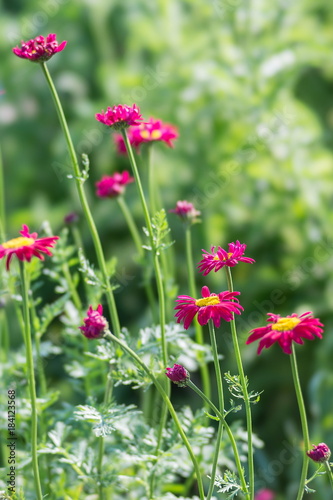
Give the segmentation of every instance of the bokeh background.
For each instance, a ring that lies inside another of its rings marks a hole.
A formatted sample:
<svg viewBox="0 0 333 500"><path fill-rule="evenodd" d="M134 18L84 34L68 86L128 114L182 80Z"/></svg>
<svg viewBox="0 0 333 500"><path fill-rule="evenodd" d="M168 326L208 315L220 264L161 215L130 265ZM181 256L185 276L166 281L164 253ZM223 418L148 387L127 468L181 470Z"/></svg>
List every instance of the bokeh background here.
<svg viewBox="0 0 333 500"><path fill-rule="evenodd" d="M191 200L202 213L202 223L193 227L194 261L200 261L201 249L238 240L247 244L247 255L257 260L255 265L240 264L234 271L234 288L240 291L245 312L238 325L250 388L263 392L260 403L254 407L254 429L266 445L257 452L258 485L268 487L288 498L288 484L299 475L299 462L293 459L286 443L300 443L300 425L288 358L277 346L257 356L255 346L245 347L248 330L265 323L267 311L284 315L310 310L326 324L324 338L297 348L299 364L309 417L312 443L324 441L333 448L333 341L332 328L333 286L333 57L333 5L323 0L274 1L214 0L110 0L45 0L2 0L0 22L1 61L0 82L0 119L6 217L5 236L12 239L24 222L36 231L48 219L55 235L63 226L63 217L71 211L81 212L72 182L65 177L69 172L67 152L46 82L38 65L16 58L10 48L40 34L57 33L57 39L69 41L65 50L48 64L63 103L77 151L89 155L92 170L86 188L107 256L115 255L124 280L116 296L122 322L133 328L144 325L147 318L135 261L131 258L134 248L116 202L96 199L94 184L103 175L128 168L127 158L118 155L110 135L94 118L96 112L118 103L137 104L145 118L151 116L176 125L180 135L173 150L158 144L154 149L154 165L163 205L167 211L180 199ZM173 214L168 214L174 245L178 293L188 293L182 225ZM225 356L225 370L233 370L228 329L221 328L220 347ZM204 279L198 275L198 285L207 284L218 292L226 288L223 272ZM127 200L140 227L143 219L133 184L128 189ZM93 260L91 241L83 220L78 225ZM328 499L321 481L316 481L317 499Z"/></svg>

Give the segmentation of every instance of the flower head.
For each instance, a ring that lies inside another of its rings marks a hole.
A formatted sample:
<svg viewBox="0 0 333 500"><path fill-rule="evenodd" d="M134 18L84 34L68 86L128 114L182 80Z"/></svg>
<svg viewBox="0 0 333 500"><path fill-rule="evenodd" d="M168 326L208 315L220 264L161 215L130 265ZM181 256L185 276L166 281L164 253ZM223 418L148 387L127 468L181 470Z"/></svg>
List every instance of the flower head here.
<svg viewBox="0 0 333 500"><path fill-rule="evenodd" d="M106 111L103 110L102 112L95 115L96 119L102 123L117 130L121 130L133 125L139 125L142 118L139 108L134 103L133 106L121 105L117 105L112 107L108 107Z"/></svg>
<svg viewBox="0 0 333 500"><path fill-rule="evenodd" d="M17 47L13 48L12 50L14 54L21 58L26 59L37 62L44 62L48 60L56 53L62 51L65 47L68 41L63 41L59 46L56 40L56 34L49 34L46 38L39 36L26 42L21 41L21 48Z"/></svg>
<svg viewBox="0 0 333 500"><path fill-rule="evenodd" d="M328 461L331 455L331 452L328 446L324 443L321 443L316 446L312 444L313 448L313 449L306 452L307 456L311 459L316 462L324 462Z"/></svg>
<svg viewBox="0 0 333 500"><path fill-rule="evenodd" d="M103 307L99 304L96 310L93 310L92 306L90 306L87 312L87 316L84 320L84 326L79 327L85 337L89 339L97 339L103 337L105 333L108 328L108 323L104 316L102 316L103 311Z"/></svg>
<svg viewBox="0 0 333 500"><path fill-rule="evenodd" d="M42 238L38 238L38 233L29 233L29 229L27 225L22 225L22 229L20 232L21 236L7 241L0 245L0 259L6 257L7 257L6 265L6 269L9 270L10 262L15 254L19 260L30 262L32 257L35 256L42 260L44 260L43 252L51 257L52 253L47 249L54 247L55 243L59 238L58 236L54 236Z"/></svg>
<svg viewBox="0 0 333 500"><path fill-rule="evenodd" d="M74 224L79 221L79 215L75 212L69 212L64 218L64 223L69 225Z"/></svg>
<svg viewBox="0 0 333 500"><path fill-rule="evenodd" d="M175 210L174 208L168 211L174 213L179 216L182 221L192 224L196 223L198 221L197 217L201 215L200 211L196 210L193 204L185 200L183 201L177 201L176 206Z"/></svg>
<svg viewBox="0 0 333 500"><path fill-rule="evenodd" d="M213 321L215 326L219 328L221 320L230 321L234 318L233 313L240 314L243 309L236 297L241 292L230 292L226 291L218 294L210 293L209 287L205 286L202 289L202 298L197 299L184 295L179 296L176 300L177 304L174 310L178 310L175 316L177 319L177 324L184 320L184 328L188 329L196 314L198 314L198 321L200 325L206 325L211 318Z"/></svg>
<svg viewBox="0 0 333 500"><path fill-rule="evenodd" d="M177 364L173 364L175 365L171 368L166 368L166 375L169 379L180 387L186 387L188 379L190 378L188 371L181 365Z"/></svg>
<svg viewBox="0 0 333 500"><path fill-rule="evenodd" d="M160 120L155 120L154 118L150 118L148 122L143 123L131 129L133 143L136 147L143 143L149 143L158 141L166 143L169 147L173 147L172 141L176 139L179 135L176 128L169 124L164 123Z"/></svg>
<svg viewBox="0 0 333 500"><path fill-rule="evenodd" d="M124 171L121 173L116 172L113 176L103 176L101 180L96 183L96 193L98 197L105 198L111 198L116 197L124 193L125 187L128 184L133 182L134 178L130 176L129 171Z"/></svg>
<svg viewBox="0 0 333 500"><path fill-rule="evenodd" d="M255 499L253 500L274 500L275 496L276 496L274 492L272 490L268 489L260 489L255 495Z"/></svg>
<svg viewBox="0 0 333 500"><path fill-rule="evenodd" d="M254 259L243 256L246 248L246 244L241 244L238 240L234 243L229 243L228 252L219 246L216 252L215 250L215 246L211 246L211 252L207 252L206 250L203 250L203 259L199 262L198 267L200 271L205 276L213 270L216 272L220 269L225 266L232 267L236 266L239 262L254 263L255 261Z"/></svg>
<svg viewBox="0 0 333 500"><path fill-rule="evenodd" d="M269 312L267 321L269 325L251 330L251 334L246 342L247 345L261 338L258 349L258 354L260 354L263 348L268 348L276 342L277 342L286 354L291 354L291 346L293 341L299 344L303 344L303 339L313 340L315 336L322 338L322 330L323 324L316 318L314 318L312 312L307 312L300 315L294 314L284 317Z"/></svg>

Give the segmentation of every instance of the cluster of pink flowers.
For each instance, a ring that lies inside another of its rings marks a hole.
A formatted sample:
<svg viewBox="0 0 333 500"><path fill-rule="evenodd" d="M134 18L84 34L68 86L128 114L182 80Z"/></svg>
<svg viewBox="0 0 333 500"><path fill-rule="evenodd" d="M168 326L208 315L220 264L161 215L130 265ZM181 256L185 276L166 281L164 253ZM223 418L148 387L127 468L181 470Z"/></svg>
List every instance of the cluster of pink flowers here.
<svg viewBox="0 0 333 500"><path fill-rule="evenodd" d="M52 257L52 254L48 248L54 247L55 243L59 238L58 236L54 236L42 238L38 238L38 234L36 232L30 233L27 225L22 225L22 229L20 232L21 236L7 241L0 245L0 259L6 257L6 269L9 271L10 263L14 255L20 260L30 262L33 256L35 256L41 260L44 260L43 252L44 253Z"/></svg>
<svg viewBox="0 0 333 500"><path fill-rule="evenodd" d="M124 171L121 173L116 172L111 176L103 176L101 180L96 183L96 193L98 197L103 198L113 198L118 196L124 193L126 185L130 183L134 182L134 178L130 176L129 171Z"/></svg>
<svg viewBox="0 0 333 500"><path fill-rule="evenodd" d="M48 60L56 53L62 51L65 47L68 41L63 41L59 46L56 40L56 34L49 34L46 38L39 36L34 39L30 40L26 42L21 41L21 48L17 47L12 49L14 54L21 58L26 59L37 62L44 62Z"/></svg>

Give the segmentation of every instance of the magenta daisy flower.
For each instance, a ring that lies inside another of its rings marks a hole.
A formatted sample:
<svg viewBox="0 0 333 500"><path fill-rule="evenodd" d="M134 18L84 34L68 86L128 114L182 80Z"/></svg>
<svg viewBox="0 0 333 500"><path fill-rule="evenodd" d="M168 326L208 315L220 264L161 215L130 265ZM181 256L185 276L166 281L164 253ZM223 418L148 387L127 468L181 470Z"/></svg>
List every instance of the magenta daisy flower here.
<svg viewBox="0 0 333 500"><path fill-rule="evenodd" d="M200 211L196 210L193 204L185 200L183 201L177 201L175 209L170 209L169 212L174 213L178 216L179 216L182 221L187 222L192 224L198 222L197 217L201 215Z"/></svg>
<svg viewBox="0 0 333 500"><path fill-rule="evenodd" d="M150 118L148 122L142 123L136 127L131 130L133 143L134 145L138 146L143 143L149 143L158 141L166 143L169 147L173 147L173 141L179 136L177 129L173 126L169 124L164 123L160 120L155 120L154 118Z"/></svg>
<svg viewBox="0 0 333 500"><path fill-rule="evenodd" d="M175 316L177 319L177 323L184 322L184 328L188 329L192 321L197 314L199 325L206 325L211 318L217 328L220 326L221 319L226 321L230 321L234 318L233 313L240 314L243 309L236 297L241 292L230 292L226 291L218 294L210 293L209 287L205 286L202 289L202 298L196 299L186 295L181 295L176 299L177 305L174 310L178 310Z"/></svg>
<svg viewBox="0 0 333 500"><path fill-rule="evenodd" d="M306 452L307 456L311 459L316 462L320 462L320 463L328 461L330 459L331 453L330 449L325 443L321 443L316 446L312 444L313 448L313 449Z"/></svg>
<svg viewBox="0 0 333 500"><path fill-rule="evenodd" d="M134 178L130 176L129 171L124 171L121 173L116 172L113 176L103 176L101 180L96 183L96 193L98 197L105 198L113 198L118 196L124 193L126 185L133 182Z"/></svg>
<svg viewBox="0 0 333 500"><path fill-rule="evenodd" d="M96 119L102 123L117 130L125 129L133 125L139 125L142 119L139 108L134 103L133 106L121 105L117 105L112 107L108 107L106 111L103 110L102 112L95 115Z"/></svg>
<svg viewBox="0 0 333 500"><path fill-rule="evenodd" d="M166 368L166 375L169 379L180 387L185 387L187 384L187 382L190 377L188 372L183 366L178 364L173 364L175 365L171 368Z"/></svg>
<svg viewBox="0 0 333 500"><path fill-rule="evenodd" d="M0 259L6 257L7 257L6 265L6 269L9 270L10 262L15 254L19 260L30 262L33 256L37 256L40 260L44 260L43 252L51 257L52 253L47 249L54 247L55 243L59 238L58 236L54 236L42 238L37 238L38 236L37 232L29 233L29 229L27 225L22 225L22 230L20 231L21 237L9 240L0 245Z"/></svg>
<svg viewBox="0 0 333 500"><path fill-rule="evenodd" d="M269 325L251 330L251 334L246 342L248 344L260 339L258 350L258 354L260 354L263 348L268 348L276 342L277 342L286 354L292 354L291 347L293 341L299 344L303 344L303 339L313 340L315 336L322 338L323 324L316 318L314 318L312 312L307 312L300 315L293 313L292 315L284 317L269 312L267 321Z"/></svg>
<svg viewBox="0 0 333 500"><path fill-rule="evenodd" d="M108 323L103 315L103 307L99 304L95 311L90 305L87 312L87 316L84 320L84 326L79 327L85 337L89 339L97 339L103 337L105 333L108 328Z"/></svg>
<svg viewBox="0 0 333 500"><path fill-rule="evenodd" d="M21 58L26 59L37 62L44 62L48 60L56 53L62 51L65 47L68 41L63 41L59 46L56 40L56 34L49 34L46 38L39 36L26 42L21 41L21 48L17 47L13 48L12 50L14 54Z"/></svg>
<svg viewBox="0 0 333 500"><path fill-rule="evenodd" d="M199 262L198 267L200 271L205 276L213 270L216 272L220 269L225 266L232 267L236 266L239 262L254 263L255 261L254 259L243 256L246 248L246 244L241 244L238 240L234 243L229 243L228 252L219 246L216 252L215 250L215 246L211 246L211 253L203 249L203 259Z"/></svg>

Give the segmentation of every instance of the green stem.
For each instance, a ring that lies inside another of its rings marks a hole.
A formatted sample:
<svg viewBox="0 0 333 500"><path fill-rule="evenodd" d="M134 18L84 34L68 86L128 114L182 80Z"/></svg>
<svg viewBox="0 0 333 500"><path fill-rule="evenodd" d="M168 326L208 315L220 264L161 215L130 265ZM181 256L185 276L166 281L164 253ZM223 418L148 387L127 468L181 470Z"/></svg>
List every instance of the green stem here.
<svg viewBox="0 0 333 500"><path fill-rule="evenodd" d="M152 372L133 350L125 343L110 332L109 332L104 336L117 344L133 358L136 362L147 374L152 381L162 398L169 411L170 414L176 426L178 432L182 439L191 459L197 478L200 500L205 500L204 490L198 462L191 446L183 429L171 402L167 394Z"/></svg>
<svg viewBox="0 0 333 500"><path fill-rule="evenodd" d="M62 265L62 271L67 282L69 290L75 306L79 312L82 308L82 303L78 293L75 287L67 262Z"/></svg>
<svg viewBox="0 0 333 500"><path fill-rule="evenodd" d="M55 87L45 62L40 64L50 89L67 145L73 169L75 181L82 209L86 219L94 245L99 267L102 274L107 301L113 330L118 337L120 334L120 324L116 307L114 296L107 271L105 259L99 236L92 216L84 190L83 183L79 166L74 148L62 106Z"/></svg>
<svg viewBox="0 0 333 500"><path fill-rule="evenodd" d="M295 389L300 415L303 438L303 444L304 448L303 453L303 461L300 481L299 488L297 496L297 500L301 500L303 498L305 485L309 462L309 458L306 454L306 451L310 449L310 444L306 412L300 383L295 352L294 346L292 343L292 353L290 357L292 373Z"/></svg>
<svg viewBox="0 0 333 500"><path fill-rule="evenodd" d="M325 461L324 464L327 474L329 478L329 481L332 489L333 491L333 479L332 470L329 461Z"/></svg>
<svg viewBox="0 0 333 500"><path fill-rule="evenodd" d="M243 491L247 499L250 499L249 494L244 475L244 473L240 458L239 452L237 446L236 441L232 432L224 417L224 416L206 395L190 380L187 381L187 386L194 390L214 412L219 418L225 428L230 441L232 447L235 460Z"/></svg>
<svg viewBox="0 0 333 500"><path fill-rule="evenodd" d="M161 333L162 353L163 364L166 368L168 359L167 350L167 345L165 335L165 298L163 282L158 256L159 256L159 252L155 247L153 231L150 217L147 204L145 198L138 169L136 163L131 145L127 136L126 129L122 129L122 133L128 155L135 179L140 199L149 236L150 244L153 254L153 262L159 302L159 312Z"/></svg>
<svg viewBox="0 0 333 500"><path fill-rule="evenodd" d="M223 384L221 371L217 347L215 331L213 321L209 320L208 324L213 355L215 372L217 386L219 405L219 411L220 415L224 415L224 405ZM224 421L220 420L214 455L213 460L211 478L206 500L210 500L213 492L215 482L215 478L219 453L223 430L223 422Z"/></svg>
<svg viewBox="0 0 333 500"><path fill-rule="evenodd" d="M31 407L31 427L32 465L34 477L36 500L42 500L43 496L40 481L37 452L37 437L38 419L37 410L36 391L32 348L30 318L29 306L28 287L28 280L24 262L20 262L20 273L22 289L22 300L24 323L24 337L26 349L26 359Z"/></svg>
<svg viewBox="0 0 333 500"><path fill-rule="evenodd" d="M125 129L123 129L122 133L131 166L133 171L143 210L150 241L150 245L153 255L153 263L157 288L159 307L159 312L161 335L162 359L164 367L166 367L168 358L166 337L165 334L165 297L163 281L159 260L159 251L155 247L153 230L147 204L145 198L139 173L136 163L132 148ZM163 406L161 413L157 439L156 455L158 455L162 444L163 430L165 426L167 417L167 409ZM170 383L168 379L166 382L167 392L167 398L170 393ZM154 485L154 479L155 475L153 471L151 478L151 486ZM151 498L153 498L153 492L151 488Z"/></svg>
<svg viewBox="0 0 333 500"><path fill-rule="evenodd" d="M246 415L247 433L248 455L249 482L250 492L250 500L253 500L254 496L254 466L253 453L252 430L252 424L251 405L248 393L247 385L247 381L244 373L240 350L238 340L235 322L234 318L230 322L234 351L241 384L244 398L245 411ZM233 285L230 267L225 266L229 291L233 293Z"/></svg>
<svg viewBox="0 0 333 500"><path fill-rule="evenodd" d="M144 257L144 250L143 250L141 238L137 228L127 204L122 196L119 196L116 198L127 224L135 245L135 246L140 257Z"/></svg>
<svg viewBox="0 0 333 500"><path fill-rule="evenodd" d="M185 235L186 243L186 252L187 266L189 285L190 293L192 297L196 297L196 290L194 274L194 268L192 252L192 247L191 226L188 224L186 227ZM200 367L200 371L204 392L207 395L208 399L211 399L211 388L209 372L208 367L204 360L204 355L200 351L198 354L198 359ZM202 327L195 317L195 338L197 345L204 346L204 341Z"/></svg>

